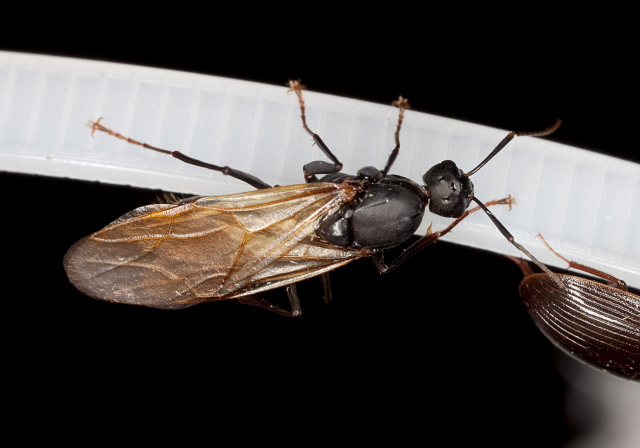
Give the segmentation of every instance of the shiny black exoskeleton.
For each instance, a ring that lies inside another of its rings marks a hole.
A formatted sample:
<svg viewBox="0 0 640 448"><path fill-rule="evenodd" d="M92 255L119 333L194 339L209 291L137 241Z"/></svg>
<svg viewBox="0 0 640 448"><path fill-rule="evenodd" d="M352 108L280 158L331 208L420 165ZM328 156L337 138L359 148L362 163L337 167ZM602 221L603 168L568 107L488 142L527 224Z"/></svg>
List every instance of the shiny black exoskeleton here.
<svg viewBox="0 0 640 448"><path fill-rule="evenodd" d="M323 177L320 182L337 182L363 180L370 183L356 199L342 207L339 211L325 218L316 232L319 237L338 246L347 246L357 248L384 249L393 247L405 241L415 233L421 223L429 196L424 189L410 180L399 176L386 176L379 180L364 179L359 171L359 176L352 176L341 173Z"/></svg>
<svg viewBox="0 0 640 448"><path fill-rule="evenodd" d="M429 193L430 199L429 209L431 213L450 218L458 218L462 216L469 206L474 196L474 188L469 176L459 169L453 161L446 160L430 168L423 176L425 186Z"/></svg>
<svg viewBox="0 0 640 448"><path fill-rule="evenodd" d="M450 159L436 164L423 175L423 187L404 177L387 174L398 155L400 146L399 135L405 112L409 107L408 101L402 97L392 103L399 109L398 120L395 133L395 146L388 159L384 169L380 170L370 166L360 169L356 176L341 173L342 164L317 134L310 130L306 122L305 107L302 95L303 86L298 81L290 81L290 90L295 92L299 100L303 129L312 137L314 142L331 162L317 161L306 164L303 169L306 182L335 182L358 181L363 184L362 194L323 220L316 231L317 236L335 246L368 249L372 250L370 255L378 270L383 273L395 268L417 251L430 244L449 231L469 213L467 209L472 201L485 212L507 239L541 268L555 278L553 273L522 247L481 201L476 198L470 176L480 169L517 135L541 136L551 134L560 124L559 119L551 128L538 132L510 132L478 166L466 174ZM420 225L427 205L432 213L445 217L456 218L455 222L442 231L425 235L389 264L384 261L384 251L405 242L413 235ZM323 175L319 180L317 175Z"/></svg>
<svg viewBox="0 0 640 448"><path fill-rule="evenodd" d="M482 167L516 136L541 136L550 134L559 126L560 120L548 129L538 132L510 132L477 167L466 173L459 169L453 161L447 160L435 165L423 175L424 186L404 177L388 174L400 150L399 135L405 112L409 105L407 100L401 97L393 103L399 110L397 125L394 136L395 146L382 170L369 166L360 169L356 175L341 173L343 165L317 134L311 131L306 122L304 101L302 95L303 86L297 81L290 81L289 88L298 96L302 126L329 161L314 161L305 165L303 169L306 182L342 183L347 182L358 184L355 197L335 210L328 211L324 219L319 221L315 233L319 240L337 249L356 250L358 257L370 257L380 273L388 272L401 264L418 251L432 243L450 231L471 212L480 209L484 211L510 243L524 253L556 282L560 288L564 287L557 276L522 247L488 209L489 205L504 204L509 205L513 203L510 197L484 204L476 198L470 177ZM190 164L217 171L242 181L257 189L272 188L266 182L248 173L226 166L220 166L195 159L178 151L169 151L127 138L102 126L99 121L91 123L92 131L98 130L152 150L169 155ZM448 227L433 233L429 231L388 264L384 259L385 252L411 238L420 226L427 205L433 214L456 219ZM297 316L301 314L295 282L285 286L291 306L291 312L281 309L257 297L239 297L239 301L263 307L287 316ZM331 300L328 277L325 271L322 276L326 300ZM467 209L473 200L478 207Z"/></svg>
<svg viewBox="0 0 640 448"><path fill-rule="evenodd" d="M466 211L473 196L473 184L452 161L445 161L431 168L423 177L425 185L421 186L407 178L395 175L387 175L373 167L366 167L359 170L357 176L342 173L330 174L319 179L320 182L362 181L369 183L360 196L323 221L316 233L320 238L338 246L373 249L387 249L399 245L414 235L421 223L427 203L431 212L445 217L458 218ZM305 167L307 172L313 169L313 163Z"/></svg>

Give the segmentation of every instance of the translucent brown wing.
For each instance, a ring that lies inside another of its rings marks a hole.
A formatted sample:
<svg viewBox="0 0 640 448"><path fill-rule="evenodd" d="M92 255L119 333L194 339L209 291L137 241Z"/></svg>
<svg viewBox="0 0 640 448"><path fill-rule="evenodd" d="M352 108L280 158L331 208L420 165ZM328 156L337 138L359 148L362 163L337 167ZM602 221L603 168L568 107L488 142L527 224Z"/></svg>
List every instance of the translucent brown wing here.
<svg viewBox="0 0 640 448"><path fill-rule="evenodd" d="M123 216L106 227L74 244L65 255L64 266L70 281L82 292L96 299L164 308L182 308L204 301L234 298L282 286L329 271L369 253L365 251L328 245L315 238L315 231L320 220L354 198L359 185L352 183L313 183L265 189L234 195L198 198L174 205L160 204L141 207Z"/></svg>

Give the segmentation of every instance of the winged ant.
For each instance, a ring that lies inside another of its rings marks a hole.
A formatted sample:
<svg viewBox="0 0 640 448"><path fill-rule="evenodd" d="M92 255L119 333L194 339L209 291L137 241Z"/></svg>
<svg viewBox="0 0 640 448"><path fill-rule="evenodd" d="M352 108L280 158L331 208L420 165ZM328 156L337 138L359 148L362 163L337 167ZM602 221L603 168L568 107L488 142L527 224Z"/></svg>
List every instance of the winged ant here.
<svg viewBox="0 0 640 448"><path fill-rule="evenodd" d="M310 277L322 276L326 299L330 294L327 272L359 258L370 257L380 273L388 272L450 231L470 213L482 209L508 240L554 279L554 274L521 246L489 210L488 206L513 203L510 197L484 204L476 198L470 177L485 165L516 136L545 136L557 130L559 122L540 132L510 132L476 168L464 174L450 159L436 164L423 175L424 186L389 172L400 151L399 135L409 102L401 96L393 103L399 110L395 135L395 145L382 170L369 166L362 168L354 175L342 173L342 164L320 137L308 128L302 91L305 87L298 81L290 81L288 87L297 95L303 128L330 162L314 161L303 166L306 184L273 187L251 174L226 166L220 166L194 159L178 151L170 151L131 139L103 126L99 120L90 123L93 132L100 131L148 149L170 155L184 162L220 172L251 185L257 190L233 195L189 198L172 204L152 204L135 209L98 231L74 244L65 255L64 266L71 283L83 293L96 299L168 309L184 308L201 302L228 299L262 307L286 316L299 316L301 310L295 283ZM420 226L427 205L432 213L456 219L442 231L426 234L390 263L384 261L385 252L409 239ZM286 310L258 297L259 292L285 287L291 308ZM467 209L473 201L477 207Z"/></svg>

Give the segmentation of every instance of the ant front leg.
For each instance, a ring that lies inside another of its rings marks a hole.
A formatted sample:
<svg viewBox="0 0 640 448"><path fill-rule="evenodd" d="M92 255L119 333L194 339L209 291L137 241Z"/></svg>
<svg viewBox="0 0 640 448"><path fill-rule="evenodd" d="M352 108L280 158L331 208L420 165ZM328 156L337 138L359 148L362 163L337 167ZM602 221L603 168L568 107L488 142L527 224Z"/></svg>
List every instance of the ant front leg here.
<svg viewBox="0 0 640 448"><path fill-rule="evenodd" d="M431 225L427 231L427 234L418 240L388 265L384 261L384 251L378 252L372 256L372 260L378 271L382 274L386 273L396 268L416 253L448 233L470 214L482 209L479 205L475 208L465 211L463 215L458 218L443 230L435 232L431 232ZM515 201L510 195L505 198L488 202L483 206L487 207L497 205L507 205L511 208Z"/></svg>
<svg viewBox="0 0 640 448"><path fill-rule="evenodd" d="M331 163L323 161L316 161L306 164L303 168L306 183L314 183L318 181L316 175L339 173L343 165L338 159L330 150L320 137L309 128L306 122L305 107L302 90L307 88L298 81L290 80L288 84L290 88L289 91L294 91L297 95L300 107L303 129L313 138L314 142L319 148L331 161Z"/></svg>

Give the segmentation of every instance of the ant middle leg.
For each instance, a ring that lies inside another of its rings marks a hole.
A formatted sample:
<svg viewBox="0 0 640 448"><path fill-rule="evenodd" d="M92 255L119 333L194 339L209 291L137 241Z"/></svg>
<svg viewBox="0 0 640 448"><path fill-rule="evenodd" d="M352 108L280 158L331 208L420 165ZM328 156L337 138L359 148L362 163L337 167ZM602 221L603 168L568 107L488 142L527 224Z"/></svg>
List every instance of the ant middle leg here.
<svg viewBox="0 0 640 448"><path fill-rule="evenodd" d="M382 177L386 176L391 168L397 157L399 152L400 147L400 143L399 136L404 116L405 111L410 108L409 101L405 98L399 95L398 99L393 102L392 101L392 105L398 107L399 109L398 119L395 133L394 134L395 143L395 147L392 151L382 172L380 173Z"/></svg>
<svg viewBox="0 0 640 448"><path fill-rule="evenodd" d="M318 134L314 133L308 126L306 121L305 106L304 100L302 92L306 87L301 84L299 80L290 80L288 84L290 91L294 91L297 95L301 113L300 115L303 128L312 138L314 142L319 148L332 162L319 161L315 161L304 165L303 170L306 183L313 183L318 181L317 175L338 173L342 169L343 165L335 155L331 151L323 141Z"/></svg>

